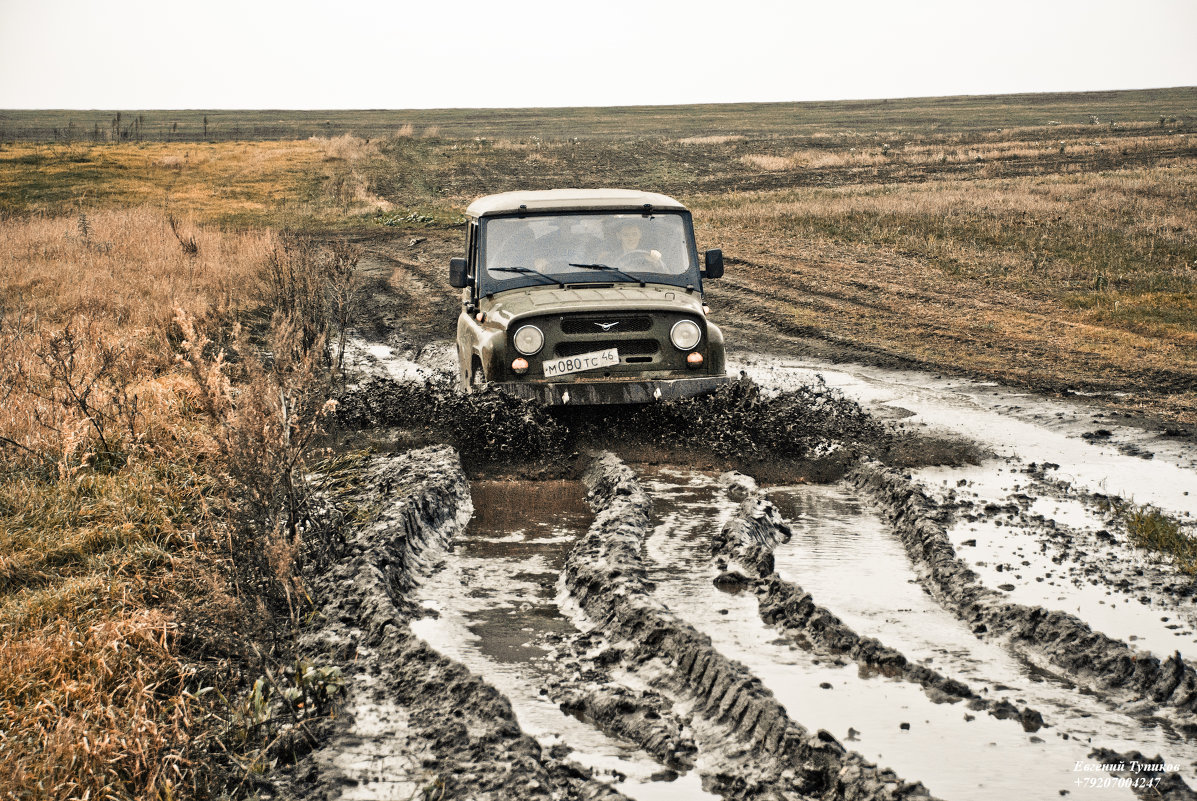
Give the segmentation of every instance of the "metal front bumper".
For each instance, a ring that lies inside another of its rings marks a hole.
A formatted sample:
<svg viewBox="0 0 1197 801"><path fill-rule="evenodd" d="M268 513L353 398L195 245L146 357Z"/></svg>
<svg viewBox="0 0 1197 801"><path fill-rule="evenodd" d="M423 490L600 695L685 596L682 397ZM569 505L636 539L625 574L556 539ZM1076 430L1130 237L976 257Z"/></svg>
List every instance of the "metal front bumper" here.
<svg viewBox="0 0 1197 801"><path fill-rule="evenodd" d="M691 378L648 380L586 381L563 383L515 382L495 382L488 384L518 397L536 401L548 405L584 405L637 404L697 396L711 392L721 386L737 380L729 376L704 376Z"/></svg>

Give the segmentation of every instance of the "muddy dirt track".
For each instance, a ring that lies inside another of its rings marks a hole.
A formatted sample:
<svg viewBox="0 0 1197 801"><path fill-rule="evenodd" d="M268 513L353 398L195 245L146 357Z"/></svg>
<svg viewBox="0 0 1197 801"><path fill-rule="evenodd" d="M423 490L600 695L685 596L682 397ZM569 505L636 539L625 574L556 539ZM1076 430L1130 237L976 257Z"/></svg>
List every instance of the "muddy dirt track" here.
<svg viewBox="0 0 1197 801"><path fill-rule="evenodd" d="M1194 578L1130 545L1125 526L1108 509L1116 497L1154 505L1195 531L1197 448L1180 438L1151 434L1096 407L1055 401L981 381L852 362L832 363L772 332L729 336L729 359L746 380L708 401L626 413L551 413L486 392L465 399L451 390L453 297L439 288L441 253L411 255L403 242L372 250L367 262L376 277L370 327L359 328L348 353L350 383L339 409L342 447L362 454L350 488L331 501L352 524L339 562L311 583L319 608L303 648L341 666L349 680L346 704L317 748L297 762L277 791L298 798L643 799L1194 798L1197 770L1197 601Z"/></svg>

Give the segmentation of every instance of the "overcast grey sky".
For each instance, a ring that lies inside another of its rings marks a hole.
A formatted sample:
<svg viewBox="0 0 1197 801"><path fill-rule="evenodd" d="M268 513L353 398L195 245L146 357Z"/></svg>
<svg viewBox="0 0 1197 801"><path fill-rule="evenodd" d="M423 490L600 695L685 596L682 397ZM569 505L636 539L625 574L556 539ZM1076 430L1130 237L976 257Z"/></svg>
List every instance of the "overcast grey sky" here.
<svg viewBox="0 0 1197 801"><path fill-rule="evenodd" d="M558 3L537 1L347 2L188 0L0 0L0 108L398 108L608 105L810 100L1134 88L1197 85L1197 0L1010 0L1006 2L766 2L759 0Z"/></svg>

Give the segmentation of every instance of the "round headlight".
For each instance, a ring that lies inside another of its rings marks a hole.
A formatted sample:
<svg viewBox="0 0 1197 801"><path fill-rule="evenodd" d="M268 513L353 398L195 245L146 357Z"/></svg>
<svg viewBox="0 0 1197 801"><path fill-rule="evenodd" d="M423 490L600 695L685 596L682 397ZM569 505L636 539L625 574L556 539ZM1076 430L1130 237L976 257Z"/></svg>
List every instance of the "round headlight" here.
<svg viewBox="0 0 1197 801"><path fill-rule="evenodd" d="M525 325L517 330L513 338L513 343L517 351L525 355L532 355L540 351L544 343L544 336L541 330L533 325Z"/></svg>
<svg viewBox="0 0 1197 801"><path fill-rule="evenodd" d="M682 320L675 324L672 329L670 335L671 340L674 346L680 350L689 350L695 347L701 339L701 330L697 324L690 320Z"/></svg>

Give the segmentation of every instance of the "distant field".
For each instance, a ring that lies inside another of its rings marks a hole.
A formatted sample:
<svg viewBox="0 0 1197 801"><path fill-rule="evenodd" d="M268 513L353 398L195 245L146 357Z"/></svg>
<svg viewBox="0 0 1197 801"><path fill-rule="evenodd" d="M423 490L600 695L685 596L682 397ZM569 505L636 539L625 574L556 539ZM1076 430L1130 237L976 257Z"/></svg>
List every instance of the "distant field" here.
<svg viewBox="0 0 1197 801"><path fill-rule="evenodd" d="M771 136L813 136L820 133L964 133L1022 126L1085 125L1095 116L1100 122L1153 121L1162 116L1189 122L1197 119L1197 86L1133 91L974 96L826 102L721 104L678 106L523 109L343 110L292 111L264 110L0 110L0 141L214 141L304 139L313 136L334 137L348 132L371 139L391 137L404 130L406 135L452 138L617 138L668 135L679 137L722 135Z"/></svg>

